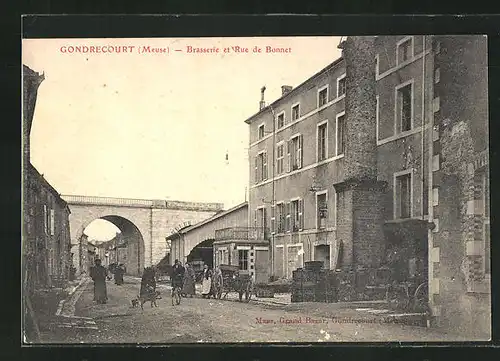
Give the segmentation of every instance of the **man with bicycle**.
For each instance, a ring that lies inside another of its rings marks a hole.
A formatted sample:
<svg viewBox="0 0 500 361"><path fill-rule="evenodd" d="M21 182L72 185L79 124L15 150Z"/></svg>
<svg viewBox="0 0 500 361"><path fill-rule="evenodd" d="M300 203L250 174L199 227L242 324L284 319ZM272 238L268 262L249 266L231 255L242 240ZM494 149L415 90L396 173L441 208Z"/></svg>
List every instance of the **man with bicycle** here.
<svg viewBox="0 0 500 361"><path fill-rule="evenodd" d="M183 277L185 272L185 268L182 265L178 259L176 259L173 266L172 271L171 283L172 289L172 293L173 295L176 290L178 287L177 291L180 294L183 284Z"/></svg>

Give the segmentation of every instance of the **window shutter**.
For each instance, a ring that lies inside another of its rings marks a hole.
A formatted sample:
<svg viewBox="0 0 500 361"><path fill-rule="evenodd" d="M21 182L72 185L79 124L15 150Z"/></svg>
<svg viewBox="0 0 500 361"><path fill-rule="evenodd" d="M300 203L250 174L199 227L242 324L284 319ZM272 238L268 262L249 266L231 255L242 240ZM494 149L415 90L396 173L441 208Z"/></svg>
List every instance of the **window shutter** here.
<svg viewBox="0 0 500 361"><path fill-rule="evenodd" d="M259 181L258 163L258 156L255 156L255 183L258 183Z"/></svg>
<svg viewBox="0 0 500 361"><path fill-rule="evenodd" d="M297 159L297 166L299 169L302 168L302 136L301 134L298 138L298 142Z"/></svg>
<svg viewBox="0 0 500 361"><path fill-rule="evenodd" d="M303 230L304 229L303 222L304 219L303 214L303 199L300 199L298 202L298 218L299 216L298 223L299 223L298 226L299 230Z"/></svg>
<svg viewBox="0 0 500 361"><path fill-rule="evenodd" d="M287 232L291 230L291 221L290 206L290 202L287 202L285 205L286 223L286 230Z"/></svg>
<svg viewBox="0 0 500 361"><path fill-rule="evenodd" d="M261 223L262 228L267 228L267 210L266 208L262 208L262 214L261 212L262 216Z"/></svg>
<svg viewBox="0 0 500 361"><path fill-rule="evenodd" d="M45 205L43 205L43 211L44 227L44 233L48 233L48 221L47 206Z"/></svg>
<svg viewBox="0 0 500 361"><path fill-rule="evenodd" d="M262 178L263 180L268 179L268 175L267 160L267 152L266 152L264 153L263 154L263 173Z"/></svg>
<svg viewBox="0 0 500 361"><path fill-rule="evenodd" d="M50 233L51 235L55 235L55 211L56 210L52 209L50 211Z"/></svg>
<svg viewBox="0 0 500 361"><path fill-rule="evenodd" d="M271 232L272 234L276 233L276 213L275 215L276 209L274 205L272 206L271 207Z"/></svg>
<svg viewBox="0 0 500 361"><path fill-rule="evenodd" d="M291 140L287 141L287 147L288 165L288 172L291 172L292 168L292 164L291 149Z"/></svg>

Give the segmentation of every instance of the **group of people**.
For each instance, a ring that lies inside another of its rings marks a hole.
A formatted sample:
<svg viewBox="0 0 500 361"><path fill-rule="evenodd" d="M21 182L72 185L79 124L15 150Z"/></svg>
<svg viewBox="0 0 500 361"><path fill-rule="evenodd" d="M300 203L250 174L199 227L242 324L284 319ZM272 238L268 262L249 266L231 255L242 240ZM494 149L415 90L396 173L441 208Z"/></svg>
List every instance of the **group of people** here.
<svg viewBox="0 0 500 361"><path fill-rule="evenodd" d="M95 264L90 270L90 276L94 283L94 301L100 304L104 304L108 302L106 282L110 269L114 275L115 284L119 285L123 285L123 276L125 272L125 268L123 264L116 265L107 269L102 264L100 259L96 259ZM195 289L196 275L194 268L187 263L183 266L179 260L175 260L171 275L172 289L177 287L181 289L181 295L184 297L193 297L196 293ZM213 272L205 263L202 276L202 290L201 294L203 298L209 298L215 295L219 284L222 280L222 275L218 266ZM147 267L144 271L141 281L140 294L142 296L156 291L156 270L152 267Z"/></svg>
<svg viewBox="0 0 500 361"><path fill-rule="evenodd" d="M196 294L195 290L196 276L194 269L187 262L184 267L180 261L176 259L173 266L171 278L172 284L172 290L176 287L181 288L181 295L184 297L192 297ZM209 269L210 268L205 263L202 276L202 290L201 294L203 298L210 298L210 296L214 296L217 288L217 283L221 281L222 275L220 270L218 267L213 271Z"/></svg>
<svg viewBox="0 0 500 361"><path fill-rule="evenodd" d="M90 268L90 276L94 283L94 301L100 304L106 304L108 299L107 294L106 280L110 280L111 278L108 273L114 274L114 278L115 284L119 285L123 285L124 281L123 276L126 272L124 264L112 264L107 268L102 265L102 262L99 258L94 260L95 265Z"/></svg>

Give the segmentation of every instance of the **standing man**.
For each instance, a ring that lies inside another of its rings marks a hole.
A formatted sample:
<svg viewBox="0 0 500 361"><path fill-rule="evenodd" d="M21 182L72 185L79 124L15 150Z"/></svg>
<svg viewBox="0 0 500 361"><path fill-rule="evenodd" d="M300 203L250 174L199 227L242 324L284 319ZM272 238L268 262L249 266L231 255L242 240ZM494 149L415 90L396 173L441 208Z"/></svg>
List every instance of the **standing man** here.
<svg viewBox="0 0 500 361"><path fill-rule="evenodd" d="M94 300L99 304L103 304L107 303L107 294L106 281L107 271L101 264L101 259L95 259L95 266L92 266L90 270L90 275L94 283Z"/></svg>

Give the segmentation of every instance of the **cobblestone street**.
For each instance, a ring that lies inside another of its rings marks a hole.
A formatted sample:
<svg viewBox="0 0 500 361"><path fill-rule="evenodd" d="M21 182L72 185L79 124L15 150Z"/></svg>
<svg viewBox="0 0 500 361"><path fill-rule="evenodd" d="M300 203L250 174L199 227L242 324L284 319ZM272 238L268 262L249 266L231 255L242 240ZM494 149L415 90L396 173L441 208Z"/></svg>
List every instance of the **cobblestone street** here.
<svg viewBox="0 0 500 361"><path fill-rule="evenodd" d="M126 277L124 285L118 286L108 281L108 304L98 305L93 303L92 283L86 284L75 306L75 316L67 316L58 322L58 327L52 327L45 333L43 342L56 343L188 343L207 342L211 343L262 342L314 342L425 341L466 340L458 336L448 335L422 327L380 323L369 317L363 323L363 309L344 310L330 303L332 311L330 315L324 311L318 312L319 308L325 309L329 304L320 305L310 312L303 310L307 304L281 305L263 304L252 301L248 303L241 303L231 300L206 300L198 297L183 299L179 306L172 306L168 286L161 284L157 287L162 295L157 308L146 303L143 310L132 307L131 301L137 294L140 286L138 279Z"/></svg>

